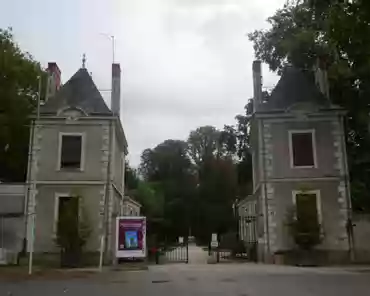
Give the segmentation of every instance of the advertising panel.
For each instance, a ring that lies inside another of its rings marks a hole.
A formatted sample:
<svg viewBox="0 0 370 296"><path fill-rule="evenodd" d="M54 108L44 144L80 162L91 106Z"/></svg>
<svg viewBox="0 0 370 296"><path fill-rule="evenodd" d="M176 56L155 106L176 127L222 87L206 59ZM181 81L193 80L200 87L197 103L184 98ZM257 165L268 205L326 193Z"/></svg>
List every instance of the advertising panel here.
<svg viewBox="0 0 370 296"><path fill-rule="evenodd" d="M116 223L116 258L142 258L146 257L146 217L126 217L117 217Z"/></svg>

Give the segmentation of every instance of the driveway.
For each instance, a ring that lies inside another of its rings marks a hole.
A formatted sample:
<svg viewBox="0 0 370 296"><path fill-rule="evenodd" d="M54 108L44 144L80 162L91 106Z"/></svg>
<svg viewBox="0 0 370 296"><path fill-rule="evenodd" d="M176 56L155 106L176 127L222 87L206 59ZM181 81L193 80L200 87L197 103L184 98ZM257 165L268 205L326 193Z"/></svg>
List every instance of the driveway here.
<svg viewBox="0 0 370 296"><path fill-rule="evenodd" d="M208 252L209 251L204 251L201 247L197 246L194 244L189 244L188 248L189 264L207 264Z"/></svg>

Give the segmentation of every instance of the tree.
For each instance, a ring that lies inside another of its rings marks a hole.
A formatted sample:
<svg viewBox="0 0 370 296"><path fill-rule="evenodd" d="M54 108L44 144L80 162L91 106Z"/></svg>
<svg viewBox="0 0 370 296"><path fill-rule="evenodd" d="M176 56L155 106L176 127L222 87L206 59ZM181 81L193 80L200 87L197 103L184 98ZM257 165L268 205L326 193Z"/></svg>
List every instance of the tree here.
<svg viewBox="0 0 370 296"><path fill-rule="evenodd" d="M147 149L143 151L141 158L141 162L139 170L146 181L154 181L172 178L175 176L182 176L190 172L192 166L190 160L187 155L187 143L179 140L166 140L158 145L153 149Z"/></svg>
<svg viewBox="0 0 370 296"><path fill-rule="evenodd" d="M238 195L242 198L252 193L253 189L252 170L252 159L250 149L250 117L253 111L253 101L251 98L244 108L245 112L246 113L237 115L236 118L237 123L236 128L237 149L237 153L239 160L237 164L238 178L238 182L239 186Z"/></svg>
<svg viewBox="0 0 370 296"><path fill-rule="evenodd" d="M202 126L193 131L191 131L187 141L188 145L188 152L193 162L199 167L203 161L207 158L214 156L216 153L220 152L220 132L215 127L211 126Z"/></svg>
<svg viewBox="0 0 370 296"><path fill-rule="evenodd" d="M0 29L0 127L0 179L8 181L24 181L26 173L28 155L29 131L29 116L34 109L36 105L38 93L38 77L44 75L39 63L33 60L32 56L28 53L22 51L14 40L11 29Z"/></svg>
<svg viewBox="0 0 370 296"><path fill-rule="evenodd" d="M191 132L188 138L188 147L189 155L196 167L197 181L197 196L193 199L194 205L193 205L195 216L193 217L195 226L193 232L201 242L208 242L212 233L216 232L222 234L231 230L234 225L232 205L237 198L238 190L237 165L237 150L238 146L237 137L237 132L234 126L225 125L223 130L219 130L211 126L202 126Z"/></svg>
<svg viewBox="0 0 370 296"><path fill-rule="evenodd" d="M129 164L127 160L125 162L125 189L129 191L137 188L139 184L140 180L137 173L136 169L132 168Z"/></svg>
<svg viewBox="0 0 370 296"><path fill-rule="evenodd" d="M157 198L155 204L159 203L163 203L162 226L160 236L167 235L167 239L174 240L178 235L186 236L188 232L191 222L191 213L192 201L196 184L196 179L194 173L193 166L187 154L187 143L177 140L166 140L158 145L153 149L147 149L143 151L141 159L140 170L145 182L154 190L154 194Z"/></svg>
<svg viewBox="0 0 370 296"><path fill-rule="evenodd" d="M83 204L83 198L79 195L78 195L62 199L59 205L59 210L56 243L60 248L61 252L61 266L76 267L81 263L81 253L83 248L86 244L91 232L89 218Z"/></svg>
<svg viewBox="0 0 370 296"><path fill-rule="evenodd" d="M139 172L143 177L145 186L139 191L140 185L136 191L137 199L146 205L145 199L152 202L151 206L145 206L154 212L158 205L162 205L162 212L155 216L152 220L160 221L160 227L157 226L156 230L160 236L166 233L168 238L172 239L181 235L187 236L189 229L201 241L205 243L209 241L212 231L222 234L232 230L235 234L236 226L232 206L239 197L244 198L246 192L251 192L251 162L249 150L240 151L245 148L239 141L245 142L244 137L248 137L248 127L238 129L234 126L225 125L223 131L211 126L204 126L190 132L187 142L176 140L166 140L152 149L143 150ZM147 196L143 201L142 196Z"/></svg>
<svg viewBox="0 0 370 296"><path fill-rule="evenodd" d="M322 240L321 233L321 225L319 224L317 212L316 207L316 203L312 203L312 198L308 197L303 194L297 201L297 207L288 211L287 219L290 232L295 243L300 249L305 250L309 250L313 249L316 245L320 244Z"/></svg>
<svg viewBox="0 0 370 296"><path fill-rule="evenodd" d="M287 63L303 69L311 69L319 61L321 67L327 68L330 88L331 101L345 108L348 112L346 127L346 135L353 204L355 210L365 210L370 211L370 199L366 196L370 188L370 172L368 168L370 164L370 158L367 152L370 148L369 127L370 69L370 58L368 54L370 47L370 29L369 25L370 17L369 1L358 0L352 1L313 1L291 1L267 20L272 27L267 30L258 30L249 34L249 38L253 43L257 58L269 64L270 69L280 73Z"/></svg>
<svg viewBox="0 0 370 296"><path fill-rule="evenodd" d="M231 158L214 158L207 158L202 164L200 168L197 206L195 207L198 211L196 227L194 232L201 241L208 242L212 233L217 233L222 234L234 230L234 219L232 206L237 197L237 190L238 186L237 181L237 168L234 162Z"/></svg>

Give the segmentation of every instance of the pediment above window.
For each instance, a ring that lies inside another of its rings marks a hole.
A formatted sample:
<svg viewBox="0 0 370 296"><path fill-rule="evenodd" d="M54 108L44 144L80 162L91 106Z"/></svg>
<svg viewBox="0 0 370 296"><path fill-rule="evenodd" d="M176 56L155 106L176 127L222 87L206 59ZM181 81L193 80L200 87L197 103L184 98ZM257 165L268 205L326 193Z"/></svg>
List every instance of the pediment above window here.
<svg viewBox="0 0 370 296"><path fill-rule="evenodd" d="M66 107L68 108L64 108L58 111L57 115L61 117L65 117L69 119L78 119L79 117L83 117L87 116L87 114L83 109L76 107Z"/></svg>
<svg viewBox="0 0 370 296"><path fill-rule="evenodd" d="M287 109L288 112L295 113L299 114L312 113L319 111L319 107L315 104L311 102L300 102L292 105L288 108Z"/></svg>

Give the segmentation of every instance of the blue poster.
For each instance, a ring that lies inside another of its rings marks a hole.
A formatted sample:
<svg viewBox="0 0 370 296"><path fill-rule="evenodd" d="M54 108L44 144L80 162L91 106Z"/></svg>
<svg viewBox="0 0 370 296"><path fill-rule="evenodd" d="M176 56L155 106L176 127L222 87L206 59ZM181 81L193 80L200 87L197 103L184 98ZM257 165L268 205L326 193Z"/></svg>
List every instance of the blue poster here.
<svg viewBox="0 0 370 296"><path fill-rule="evenodd" d="M138 244L138 236L137 231L125 231L125 244L126 244L125 248L128 249L137 249L139 247Z"/></svg>

